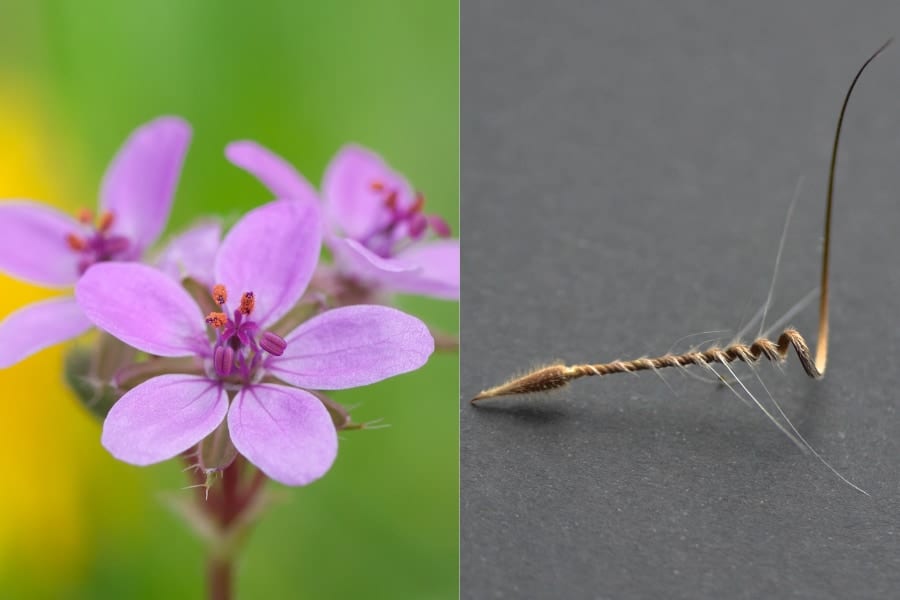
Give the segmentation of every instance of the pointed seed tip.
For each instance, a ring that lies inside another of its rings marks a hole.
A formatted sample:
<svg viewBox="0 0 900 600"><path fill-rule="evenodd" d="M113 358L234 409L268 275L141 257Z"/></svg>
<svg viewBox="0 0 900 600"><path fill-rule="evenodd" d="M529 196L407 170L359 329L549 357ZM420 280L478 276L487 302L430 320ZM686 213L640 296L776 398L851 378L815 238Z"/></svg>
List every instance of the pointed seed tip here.
<svg viewBox="0 0 900 600"><path fill-rule="evenodd" d="M476 406L478 401L491 397L488 390L484 390L486 391L479 392L477 395L470 399L470 404Z"/></svg>

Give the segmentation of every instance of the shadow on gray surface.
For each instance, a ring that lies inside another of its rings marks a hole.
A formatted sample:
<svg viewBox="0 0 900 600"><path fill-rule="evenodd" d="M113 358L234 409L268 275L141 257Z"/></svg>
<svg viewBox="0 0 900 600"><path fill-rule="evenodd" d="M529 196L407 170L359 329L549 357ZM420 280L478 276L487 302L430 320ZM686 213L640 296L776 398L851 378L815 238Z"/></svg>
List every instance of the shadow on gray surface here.
<svg viewBox="0 0 900 600"><path fill-rule="evenodd" d="M567 417L566 411L558 407L547 406L537 402L523 402L519 401L514 403L499 402L477 406L471 406L471 409L484 413L485 418L518 420L528 424L549 425Z"/></svg>

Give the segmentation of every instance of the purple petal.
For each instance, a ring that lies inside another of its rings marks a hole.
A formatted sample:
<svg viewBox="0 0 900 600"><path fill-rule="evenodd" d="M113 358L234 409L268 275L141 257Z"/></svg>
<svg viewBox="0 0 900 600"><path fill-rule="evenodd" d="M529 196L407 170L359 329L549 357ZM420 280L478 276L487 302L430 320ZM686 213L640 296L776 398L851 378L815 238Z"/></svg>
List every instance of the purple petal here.
<svg viewBox="0 0 900 600"><path fill-rule="evenodd" d="M79 276L78 263L80 255L69 247L66 240L68 234L80 234L83 228L76 220L48 206L26 201L0 201L0 271L19 279L45 286L62 287L73 285Z"/></svg>
<svg viewBox="0 0 900 600"><path fill-rule="evenodd" d="M0 324L0 368L6 368L45 348L78 336L91 328L91 323L82 312L72 297L66 296L30 304L8 315Z"/></svg>
<svg viewBox="0 0 900 600"><path fill-rule="evenodd" d="M369 384L422 367L434 349L434 340L426 325L418 319L393 308L374 305L355 305L327 311L302 324L286 336L287 347L282 356L269 358L268 370L284 381L300 387L318 390L330 390L350 388Z"/></svg>
<svg viewBox="0 0 900 600"><path fill-rule="evenodd" d="M337 433L328 411L316 397L304 391L278 385L265 384L246 387L239 392L232 405L228 415L228 426L232 442L239 452L271 478L287 485L306 485L323 476L332 466L337 454Z"/></svg>
<svg viewBox="0 0 900 600"><path fill-rule="evenodd" d="M182 119L175 117L161 117L137 129L126 141L107 170L102 184L100 204L101 210L113 212L114 217L112 231L127 238L134 244L136 256L155 241L164 229L170 212L174 194L191 136L190 126Z"/></svg>
<svg viewBox="0 0 900 600"><path fill-rule="evenodd" d="M336 264L341 272L363 282L380 287L381 282L395 274L421 271L421 267L404 261L387 258L382 258L355 240L330 236L328 240L328 245L332 252Z"/></svg>
<svg viewBox="0 0 900 600"><path fill-rule="evenodd" d="M209 221L199 223L171 239L156 261L157 267L162 271L177 281L187 278L191 278L211 288L215 284L213 280L215 259L220 243L222 231L221 223L217 221Z"/></svg>
<svg viewBox="0 0 900 600"><path fill-rule="evenodd" d="M256 304L252 317L263 328L288 312L299 299L311 278L319 257L322 235L321 218L318 205L287 201L275 201L251 211L240 220L227 235L217 255L215 267L216 283L224 284L231 298L238 299L244 292L254 292Z"/></svg>
<svg viewBox="0 0 900 600"><path fill-rule="evenodd" d="M135 465L143 466L169 459L189 449L215 430L224 419L228 410L228 395L217 382L193 375L170 374L153 378L132 389L113 405L104 422L101 443L117 459Z"/></svg>
<svg viewBox="0 0 900 600"><path fill-rule="evenodd" d="M89 268L76 287L76 298L85 314L93 323L129 345L154 355L165 356L181 356L209 353L209 344L206 334L204 317L195 301L179 284L158 270L136 263L110 263L99 264Z"/></svg>
<svg viewBox="0 0 900 600"><path fill-rule="evenodd" d="M225 152L227 159L233 164L243 169L256 177L276 198L306 201L318 204L318 196L313 186L288 162L273 152L252 141L238 141L228 145Z"/></svg>
<svg viewBox="0 0 900 600"><path fill-rule="evenodd" d="M373 185L397 192L397 206L406 207L414 202L414 195L410 186L404 178L393 171L377 154L359 146L352 145L342 148L327 167L322 186L329 217L346 236L361 240L373 231L386 225L391 213L386 207L384 192L375 191Z"/></svg>
<svg viewBox="0 0 900 600"><path fill-rule="evenodd" d="M459 240L441 240L414 245L396 256L396 260L422 267L419 272L397 273L386 276L383 281L385 287L396 292L421 295L450 300L458 300L460 293L460 265Z"/></svg>

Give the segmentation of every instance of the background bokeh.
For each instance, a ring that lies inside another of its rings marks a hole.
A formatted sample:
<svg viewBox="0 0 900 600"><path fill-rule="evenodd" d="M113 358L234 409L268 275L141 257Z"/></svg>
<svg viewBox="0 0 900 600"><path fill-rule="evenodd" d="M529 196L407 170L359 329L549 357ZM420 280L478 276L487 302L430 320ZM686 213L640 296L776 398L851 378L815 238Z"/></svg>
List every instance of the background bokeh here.
<svg viewBox="0 0 900 600"><path fill-rule="evenodd" d="M99 181L108 161L131 130L160 114L179 114L194 124L194 135L169 227L171 233L209 211L232 217L267 200L266 193L253 179L224 161L223 148L231 140L251 137L281 153L317 184L331 155L348 140L371 146L426 193L430 210L444 215L456 231L458 224L458 7L456 1L224 2L220 1L84 2L0 2L0 198L34 198L70 211L95 204ZM453 598L458 594L457 355L441 354L420 371L360 390L334 394L337 401L356 406L354 420L386 419L390 429L343 433L338 463L326 478L306 488L288 489L254 532L239 566L239 598L353 597L378 598ZM203 547L159 501L162 494L186 494L180 465L174 462L142 469L115 462L99 446L99 428L61 384L62 348L46 351L0 374L0 474L0 587L3 598L197 598L203 595ZM458 332L457 304L402 297L401 306L443 331ZM0 276L0 317L49 292Z"/></svg>

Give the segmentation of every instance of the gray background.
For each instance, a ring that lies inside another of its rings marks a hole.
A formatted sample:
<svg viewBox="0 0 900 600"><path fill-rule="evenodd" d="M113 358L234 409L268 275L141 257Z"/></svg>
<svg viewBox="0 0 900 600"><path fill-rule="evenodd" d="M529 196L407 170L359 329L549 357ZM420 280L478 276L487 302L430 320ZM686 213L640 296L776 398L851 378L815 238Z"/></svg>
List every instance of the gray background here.
<svg viewBox="0 0 900 600"><path fill-rule="evenodd" d="M839 166L833 248L832 351L826 379L809 381L793 355L782 370L765 363L757 371L801 432L837 469L873 495L858 494L812 457L803 454L765 418L724 389L671 372L583 379L549 396L505 399L471 409L469 397L523 369L556 359L597 362L663 353L682 336L714 329L738 330L764 301L786 209L799 178L805 179L781 267L770 323L817 283L827 164L839 103L858 65L890 35L900 33L900 3L811 2L462 1L462 222L461 573L464 598L877 598L900 597L898 364L900 352L900 42L867 70L849 107ZM814 343L816 310L813 304L791 321ZM753 372L742 366L740 378L765 398ZM714 333L677 344L680 351Z"/></svg>

